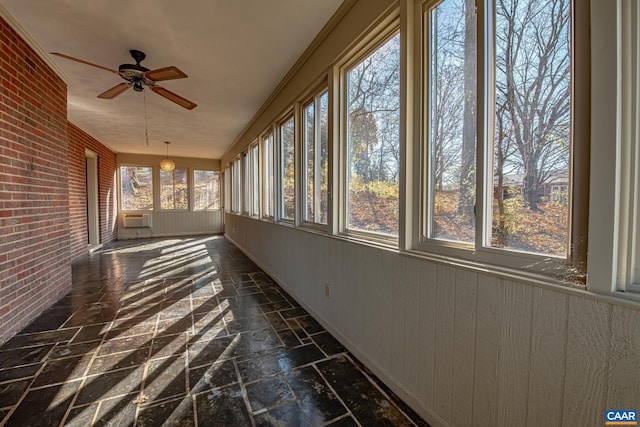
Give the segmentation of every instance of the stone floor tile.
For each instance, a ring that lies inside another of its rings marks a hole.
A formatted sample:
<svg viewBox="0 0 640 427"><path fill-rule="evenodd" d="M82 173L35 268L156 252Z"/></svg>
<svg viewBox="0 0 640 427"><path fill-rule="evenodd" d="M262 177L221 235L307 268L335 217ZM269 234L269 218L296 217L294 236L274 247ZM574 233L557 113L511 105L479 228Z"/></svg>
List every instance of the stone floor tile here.
<svg viewBox="0 0 640 427"><path fill-rule="evenodd" d="M302 411L295 402L291 402L282 406L277 407L255 416L256 427L287 426L296 426L301 427L310 426Z"/></svg>
<svg viewBox="0 0 640 427"><path fill-rule="evenodd" d="M191 396L176 400L166 401L160 404L152 406L146 406L142 407L137 418L136 427L143 427L169 426L182 427L190 427L195 425L195 422L192 397ZM208 423L203 425L209 425Z"/></svg>
<svg viewBox="0 0 640 427"><path fill-rule="evenodd" d="M153 330L143 335L138 335L130 337L125 337L121 338L116 336L109 340L104 341L100 347L97 354L99 356L107 355L151 346L153 338Z"/></svg>
<svg viewBox="0 0 640 427"><path fill-rule="evenodd" d="M40 346L48 344L64 343L68 343L74 336L78 332L80 328L71 328L59 330L45 331L27 334L20 334L15 336L3 345L2 349L7 349L34 346Z"/></svg>
<svg viewBox="0 0 640 427"><path fill-rule="evenodd" d="M361 425L372 426L380 425L405 426L410 426L414 425L385 395L376 388L369 378L346 357L339 356L316 364L319 370L338 395L349 408L351 412ZM362 396L368 396L364 400Z"/></svg>
<svg viewBox="0 0 640 427"><path fill-rule="evenodd" d="M230 242L218 235L185 238L145 239L111 243L95 253L75 262L72 268L73 289L0 348L0 425L129 426L248 426L252 425L325 426L427 425L385 387L291 297Z"/></svg>
<svg viewBox="0 0 640 427"><path fill-rule="evenodd" d="M311 338L320 349L329 356L345 352L347 351L336 339L327 332L322 332L324 333L317 334L311 337Z"/></svg>
<svg viewBox="0 0 640 427"><path fill-rule="evenodd" d="M47 361L33 383L33 387L43 386L51 384L61 383L82 378L91 362L91 352L87 355L82 355L61 359Z"/></svg>
<svg viewBox="0 0 640 427"><path fill-rule="evenodd" d="M37 347L33 347L19 348L4 350L4 346L0 349L0 367L5 368L35 363L42 361L54 346L53 344Z"/></svg>
<svg viewBox="0 0 640 427"><path fill-rule="evenodd" d="M20 366L12 367L5 369L0 369L0 383L24 378L32 378L40 369L44 363L37 363L35 364L26 365Z"/></svg>
<svg viewBox="0 0 640 427"><path fill-rule="evenodd" d="M75 404L80 405L94 402L111 397L127 394L137 394L141 389L143 369L139 368L129 369L109 372L87 378L79 393Z"/></svg>
<svg viewBox="0 0 640 427"><path fill-rule="evenodd" d="M204 392L195 396L195 400L197 411L197 417L198 425L204 425L212 427L232 427L236 426L241 427L245 427L251 425L251 416L246 406L240 387L237 385L232 385L227 387Z"/></svg>
<svg viewBox="0 0 640 427"><path fill-rule="evenodd" d="M126 368L138 367L144 364L147 359L148 359L149 349L145 347L135 349L135 350L99 356L94 358L87 375L93 375L115 370Z"/></svg>
<svg viewBox="0 0 640 427"><path fill-rule="evenodd" d="M95 418L95 422L91 427L114 426L134 426L136 411L136 405L132 403L132 396L121 396L115 398L107 399L100 402L99 408Z"/></svg>
<svg viewBox="0 0 640 427"><path fill-rule="evenodd" d="M263 380L246 385L246 390L247 396L251 409L254 413L262 409L266 409L283 404L285 402L293 400L294 396L285 381L279 376L275 376Z"/></svg>
<svg viewBox="0 0 640 427"><path fill-rule="evenodd" d="M143 392L148 398L150 402L157 401L174 397L182 397L187 394L186 371L185 355L182 356L155 360L147 364L147 368L145 376Z"/></svg>
<svg viewBox="0 0 640 427"><path fill-rule="evenodd" d="M203 391L228 385L237 382L238 378L233 360L228 360L217 362L207 366L189 369L189 381L190 393L195 394Z"/></svg>
<svg viewBox="0 0 640 427"><path fill-rule="evenodd" d="M64 427L85 427L91 425L98 409L100 403L96 403L84 406L72 408L64 422Z"/></svg>
<svg viewBox="0 0 640 427"><path fill-rule="evenodd" d="M286 381L297 398L300 407L312 425L317 426L323 424L347 413L347 409L337 397L316 369L310 366L295 370L285 374Z"/></svg>
<svg viewBox="0 0 640 427"><path fill-rule="evenodd" d="M80 384L80 380L68 383L32 390L28 392L19 405L6 421L6 426L56 426L60 424Z"/></svg>
<svg viewBox="0 0 640 427"><path fill-rule="evenodd" d="M24 379L22 380L14 381L7 383L0 384L0 407L7 407L15 405L20 399L31 383L33 379Z"/></svg>

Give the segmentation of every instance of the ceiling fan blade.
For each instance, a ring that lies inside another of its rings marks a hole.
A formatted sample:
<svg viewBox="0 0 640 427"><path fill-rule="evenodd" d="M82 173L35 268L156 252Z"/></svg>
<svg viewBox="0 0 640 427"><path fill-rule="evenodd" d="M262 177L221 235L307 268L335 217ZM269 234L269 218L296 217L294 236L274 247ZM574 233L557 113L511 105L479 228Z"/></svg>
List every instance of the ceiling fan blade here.
<svg viewBox="0 0 640 427"><path fill-rule="evenodd" d="M160 86L151 86L152 91L181 106L189 110L191 110L198 105Z"/></svg>
<svg viewBox="0 0 640 427"><path fill-rule="evenodd" d="M145 77L153 81L162 81L167 80L184 78L189 77L175 66L170 66L154 70L147 71L145 74Z"/></svg>
<svg viewBox="0 0 640 427"><path fill-rule="evenodd" d="M108 99L112 99L119 95L128 89L132 86L132 83L121 83L117 85L98 95L98 98Z"/></svg>
<svg viewBox="0 0 640 427"><path fill-rule="evenodd" d="M108 71L112 72L113 73L118 74L120 73L116 70L106 67L99 65L86 61L73 57L60 53L55 52L51 52L52 55L54 55L70 60L81 63Z"/></svg>

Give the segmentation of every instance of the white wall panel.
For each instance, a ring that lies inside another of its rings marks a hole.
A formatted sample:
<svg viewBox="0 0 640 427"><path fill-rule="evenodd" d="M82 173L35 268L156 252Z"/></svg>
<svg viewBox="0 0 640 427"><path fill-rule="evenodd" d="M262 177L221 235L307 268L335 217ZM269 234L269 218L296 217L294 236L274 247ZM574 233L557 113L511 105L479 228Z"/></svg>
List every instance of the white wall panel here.
<svg viewBox="0 0 640 427"><path fill-rule="evenodd" d="M530 369L530 352L532 309L532 287L515 282L505 282L503 304L504 308L497 369L498 393L498 402L497 426L503 426L507 427L524 423L527 415L527 404Z"/></svg>
<svg viewBox="0 0 640 427"><path fill-rule="evenodd" d="M452 406L451 401L452 397L454 342L455 290L455 268L444 265L437 265L436 280L436 314L435 325L436 337L434 349L436 369L434 383L434 409L443 419L450 423L451 419Z"/></svg>
<svg viewBox="0 0 640 427"><path fill-rule="evenodd" d="M640 316L640 311L634 311L618 307L613 307L611 326L611 351L608 377L609 379L606 408L618 408L637 409L640 405L640 368Z"/></svg>
<svg viewBox="0 0 640 427"><path fill-rule="evenodd" d="M455 308L454 319L453 373L452 392L452 425L461 426L472 426L473 391L472 381L474 377L475 359L475 337L477 297L477 273L465 270L456 270L456 278L454 304Z"/></svg>
<svg viewBox="0 0 640 427"><path fill-rule="evenodd" d="M176 236L223 233L223 214L221 210L214 211L168 211L152 212L151 215L152 226L147 228L126 228L122 227L122 216L118 223L118 238L122 240L150 237Z"/></svg>
<svg viewBox="0 0 640 427"><path fill-rule="evenodd" d="M418 342L418 358L419 368L416 376L418 379L418 395L419 400L429 407L433 407L434 398L435 358L435 335L436 307L436 265L430 262L420 262L419 273L420 280L418 301L420 314L417 335L414 339Z"/></svg>
<svg viewBox="0 0 640 427"><path fill-rule="evenodd" d="M533 310L531 348L531 365L529 383L527 426L560 426L562 421L562 404L564 388L564 361L566 353L566 348L568 313L568 295L540 288L533 288ZM545 407L544 412L537 409L541 407Z"/></svg>
<svg viewBox="0 0 640 427"><path fill-rule="evenodd" d="M569 303L567 354L565 364L566 376L565 380L563 414L563 425L602 425L603 421L608 383L607 372L607 366L610 353L610 317L612 307L608 304L589 299L570 296ZM640 373L631 371L629 375L636 375Z"/></svg>
<svg viewBox="0 0 640 427"><path fill-rule="evenodd" d="M494 276L480 274L478 278L475 347L473 396L472 425L485 427L495 426L497 422L497 367L503 317L503 295L504 289L502 280Z"/></svg>
<svg viewBox="0 0 640 427"><path fill-rule="evenodd" d="M364 363L433 426L562 425L601 425L608 406L619 408L636 405L640 397L640 307L592 295L575 289L553 288L545 284L522 283L497 276L321 235L276 224L227 214L227 235L267 271ZM325 292L326 284L330 289L329 298Z"/></svg>

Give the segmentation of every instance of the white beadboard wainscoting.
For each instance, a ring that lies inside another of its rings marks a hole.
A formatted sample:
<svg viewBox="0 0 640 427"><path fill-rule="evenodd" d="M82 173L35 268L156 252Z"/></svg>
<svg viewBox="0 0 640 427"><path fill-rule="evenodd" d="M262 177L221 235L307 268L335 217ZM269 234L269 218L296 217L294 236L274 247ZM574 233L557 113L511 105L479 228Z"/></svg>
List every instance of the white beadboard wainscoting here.
<svg viewBox="0 0 640 427"><path fill-rule="evenodd" d="M518 281L500 275L434 261L308 232L290 227L228 214L225 229L226 235L280 284L367 366L433 426L603 426L605 409L640 409L640 305L575 289Z"/></svg>
<svg viewBox="0 0 640 427"><path fill-rule="evenodd" d="M118 223L118 239L122 240L139 238L207 234L223 233L223 215L221 210L210 210L208 211L155 211L150 213L151 217L151 227L129 228L123 228L122 212L120 216Z"/></svg>

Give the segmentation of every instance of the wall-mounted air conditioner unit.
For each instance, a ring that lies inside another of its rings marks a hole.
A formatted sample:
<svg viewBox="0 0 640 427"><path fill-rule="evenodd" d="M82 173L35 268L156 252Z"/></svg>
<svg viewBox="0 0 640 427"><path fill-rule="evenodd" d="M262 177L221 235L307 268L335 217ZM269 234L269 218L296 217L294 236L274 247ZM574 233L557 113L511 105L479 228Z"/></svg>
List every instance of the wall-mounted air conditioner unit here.
<svg viewBox="0 0 640 427"><path fill-rule="evenodd" d="M146 213L142 214L135 214L123 214L123 227L126 228L149 227L151 227L151 215Z"/></svg>

